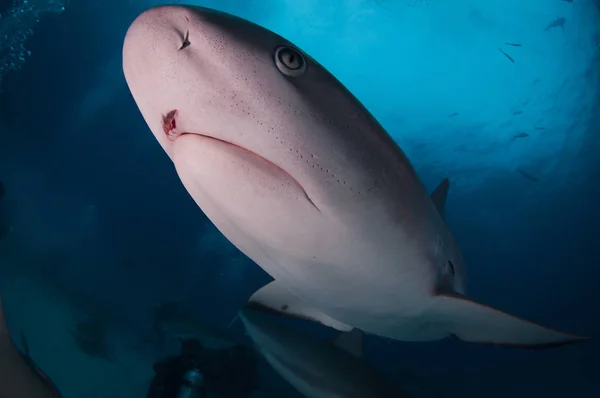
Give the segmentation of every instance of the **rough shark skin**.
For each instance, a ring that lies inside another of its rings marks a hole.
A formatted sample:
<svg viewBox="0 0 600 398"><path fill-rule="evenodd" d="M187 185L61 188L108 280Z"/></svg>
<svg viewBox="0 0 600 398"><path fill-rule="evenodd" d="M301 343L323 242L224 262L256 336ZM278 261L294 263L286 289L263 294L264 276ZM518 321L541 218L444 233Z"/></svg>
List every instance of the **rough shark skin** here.
<svg viewBox="0 0 600 398"><path fill-rule="evenodd" d="M174 5L151 8L137 17L126 34L123 51L123 70L131 93L148 126L174 164L181 181L198 206L233 244L276 279L254 294L250 301L282 314L310 319L341 330L356 328L388 338L409 341L433 341L453 335L465 341L524 347L551 347L585 338L546 328L467 299L464 294L466 272L462 256L442 215L448 184L446 179L431 198L404 153L362 104L327 69L279 35L243 19L206 8Z"/></svg>

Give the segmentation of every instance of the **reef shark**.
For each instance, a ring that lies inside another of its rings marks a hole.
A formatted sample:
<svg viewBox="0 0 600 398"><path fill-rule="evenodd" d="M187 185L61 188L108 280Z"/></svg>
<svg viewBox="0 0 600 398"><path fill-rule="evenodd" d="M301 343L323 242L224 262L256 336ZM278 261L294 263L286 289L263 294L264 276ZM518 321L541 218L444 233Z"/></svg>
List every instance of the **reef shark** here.
<svg viewBox="0 0 600 398"><path fill-rule="evenodd" d="M372 334L404 341L434 341L454 335L463 341L525 347L548 347L580 340L585 337L554 330L505 313L464 296L466 271L460 251L444 219L444 204L450 182L446 178L430 197L403 151L371 114L347 88L313 58L274 32L241 18L203 7L173 5L150 8L138 16L128 29L123 46L123 68L128 87L146 123L175 166L177 174L194 201L229 240L275 279L257 292L249 300L282 315L305 318L345 331L357 328Z"/></svg>
<svg viewBox="0 0 600 398"><path fill-rule="evenodd" d="M304 396L314 398L344 397L349 398L354 397L359 398L368 397L372 398L409 397L408 393L402 391L363 360L363 332L357 329L343 333L333 342L316 340L292 329L275 323L268 314L251 307L247 307L238 315L247 332L267 362L287 381Z"/></svg>

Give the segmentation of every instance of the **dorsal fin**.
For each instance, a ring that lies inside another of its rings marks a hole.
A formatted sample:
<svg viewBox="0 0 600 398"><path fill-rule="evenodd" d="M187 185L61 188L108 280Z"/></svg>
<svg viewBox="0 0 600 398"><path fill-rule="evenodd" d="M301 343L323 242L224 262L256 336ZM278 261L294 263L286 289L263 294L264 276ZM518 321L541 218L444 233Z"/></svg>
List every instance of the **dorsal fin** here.
<svg viewBox="0 0 600 398"><path fill-rule="evenodd" d="M441 216L444 217L445 205L446 200L449 187L449 179L445 178L433 192L431 195L431 198Z"/></svg>
<svg viewBox="0 0 600 398"><path fill-rule="evenodd" d="M334 341L334 345L358 358L363 358L363 348L364 334L360 329L355 328L350 331L340 334Z"/></svg>

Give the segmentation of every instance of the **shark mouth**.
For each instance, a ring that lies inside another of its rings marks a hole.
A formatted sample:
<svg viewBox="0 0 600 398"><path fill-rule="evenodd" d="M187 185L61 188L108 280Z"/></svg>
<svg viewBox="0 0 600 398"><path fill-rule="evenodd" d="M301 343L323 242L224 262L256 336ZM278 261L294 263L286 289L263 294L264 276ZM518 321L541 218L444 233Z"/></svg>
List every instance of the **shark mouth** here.
<svg viewBox="0 0 600 398"><path fill-rule="evenodd" d="M217 141L234 147L238 149L249 153L263 160L264 162L286 174L299 188L306 198L317 211L320 211L314 202L309 196L304 188L297 179L293 177L290 173L274 162L247 148L231 142L202 133L192 132L185 132L177 131L177 121L178 109L173 109L162 116L162 127L165 134L170 142L174 142L180 136L188 134L193 134L201 136L208 139Z"/></svg>
<svg viewBox="0 0 600 398"><path fill-rule="evenodd" d="M228 141L214 137L205 133L193 132L187 132L177 131L177 122L176 118L178 114L178 109L170 110L166 115L162 115L162 127L165 134L170 142L174 142L179 137L183 135L190 134L198 135L205 138L221 142L228 145L233 146L241 150L251 153L252 155L260 158L266 162L281 169L278 165L249 149Z"/></svg>

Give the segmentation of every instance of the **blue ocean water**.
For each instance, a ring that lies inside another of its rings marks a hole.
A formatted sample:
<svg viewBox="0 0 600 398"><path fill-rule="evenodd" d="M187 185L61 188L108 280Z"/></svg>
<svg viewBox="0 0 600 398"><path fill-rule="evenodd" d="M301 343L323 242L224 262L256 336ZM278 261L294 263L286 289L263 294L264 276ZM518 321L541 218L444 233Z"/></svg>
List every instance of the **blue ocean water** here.
<svg viewBox="0 0 600 398"><path fill-rule="evenodd" d="M600 213L599 209L600 137L600 3L595 0L331 0L210 0L189 2L226 11L272 29L308 52L341 80L380 121L407 154L430 191L446 176L451 180L446 217L465 255L469 275L468 294L472 298L550 326L600 336L600 301L596 295L600 281ZM121 62L122 42L128 26L141 11L160 2L137 0L16 0L0 2L0 179L7 189L2 211L10 222L9 232L0 241L0 284L11 330L26 330L32 355L68 397L142 397L157 354L138 347L151 330L152 308L162 301L183 300L209 322L224 329L253 292L270 278L221 236L188 196L168 159L147 128L125 84ZM600 343L595 341L544 351L528 351L473 345L454 340L428 343L389 342L369 335L366 342L366 358L392 379L417 385L414 396L449 397L599 396ZM115 331L109 341L121 367L78 353L68 332L79 318L100 315ZM264 382L275 396L299 396L264 363ZM251 344L241 325L234 324L232 333L245 344ZM311 331L325 339L336 334L317 326ZM559 18L564 18L564 25L545 29Z"/></svg>

